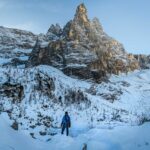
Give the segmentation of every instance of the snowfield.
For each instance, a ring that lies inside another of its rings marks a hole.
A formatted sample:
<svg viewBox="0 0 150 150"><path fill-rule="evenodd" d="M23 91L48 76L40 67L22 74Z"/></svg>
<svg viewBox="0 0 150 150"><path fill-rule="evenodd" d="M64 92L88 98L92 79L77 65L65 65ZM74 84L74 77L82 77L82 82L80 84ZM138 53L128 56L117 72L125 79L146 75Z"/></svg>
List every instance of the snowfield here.
<svg viewBox="0 0 150 150"><path fill-rule="evenodd" d="M30 149L35 150L45 150L49 149L58 150L81 150L85 142L87 144L88 150L97 150L101 149L104 150L150 150L150 138L149 134L150 128L150 123L144 123L150 120L150 70L138 70L127 74L122 74L118 76L114 75L111 76L108 82L102 82L100 85L92 82L72 78L65 75L59 70L49 66L42 65L40 66L31 68L23 69L8 67L0 67L0 108L1 112L0 119L0 131L2 136L0 136L0 150L9 150L13 149L18 150L26 150ZM60 125L62 117L65 111L69 112L71 118L72 124L69 137L60 135ZM11 127L14 122L16 122L18 126L17 132L11 128ZM15 95L12 93L15 88Z"/></svg>
<svg viewBox="0 0 150 150"><path fill-rule="evenodd" d="M5 114L4 114L0 116L0 134L1 132L0 141L0 150L45 150L49 149L56 150L82 150L84 143L88 144L87 145L88 150L142 150L149 150L150 148L150 135L148 131L150 131L150 123L145 123L144 125L140 126L119 126L111 129L99 128L94 128L84 133L81 132L78 136L74 137L62 135L58 134L52 138L52 140L46 142L42 142L42 141L33 139L28 135L27 135L21 131L15 131L11 128L10 127L10 121L7 115Z"/></svg>

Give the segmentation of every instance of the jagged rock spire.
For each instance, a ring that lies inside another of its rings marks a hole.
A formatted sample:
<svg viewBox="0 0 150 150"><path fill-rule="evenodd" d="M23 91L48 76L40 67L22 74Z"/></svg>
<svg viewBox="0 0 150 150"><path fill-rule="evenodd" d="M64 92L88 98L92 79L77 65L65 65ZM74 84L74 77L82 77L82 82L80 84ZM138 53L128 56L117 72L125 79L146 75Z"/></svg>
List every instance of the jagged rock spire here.
<svg viewBox="0 0 150 150"><path fill-rule="evenodd" d="M88 33L86 32L90 31L90 20L88 18L87 14L87 10L84 4L83 3L81 4L77 7L76 12L74 18L74 19L67 23L63 30L63 35L64 35L66 39L72 40L83 41L87 39L87 35Z"/></svg>
<svg viewBox="0 0 150 150"><path fill-rule="evenodd" d="M47 33L48 34L49 33L53 33L55 35L59 36L61 34L62 30L59 24L53 25L55 24L52 24L49 29Z"/></svg>
<svg viewBox="0 0 150 150"><path fill-rule="evenodd" d="M94 29L96 29L94 30L100 34L104 33L103 32L103 28L100 22L99 23L99 19L95 17L95 19L94 17L91 23L91 24L93 28Z"/></svg>
<svg viewBox="0 0 150 150"><path fill-rule="evenodd" d="M76 12L74 19L75 21L79 21L81 23L89 22L89 20L87 16L87 10L84 4L83 3L81 4L77 7Z"/></svg>
<svg viewBox="0 0 150 150"><path fill-rule="evenodd" d="M98 80L105 76L106 78L106 73L113 73L117 74L120 72L126 72L129 70L134 70L138 68L138 62L133 58L129 58L127 53L124 50L123 46L117 41L109 36L104 32L99 20L95 17L91 22L88 18L87 13L87 9L83 3L77 7L75 15L73 20L69 21L64 27L61 34L61 28L57 25L52 25L48 32L47 37L50 42L44 49L40 48L37 55L32 59L34 64L35 59L38 64L47 64L52 65L59 68L69 75L74 75L82 78L82 77L86 79L91 78Z"/></svg>

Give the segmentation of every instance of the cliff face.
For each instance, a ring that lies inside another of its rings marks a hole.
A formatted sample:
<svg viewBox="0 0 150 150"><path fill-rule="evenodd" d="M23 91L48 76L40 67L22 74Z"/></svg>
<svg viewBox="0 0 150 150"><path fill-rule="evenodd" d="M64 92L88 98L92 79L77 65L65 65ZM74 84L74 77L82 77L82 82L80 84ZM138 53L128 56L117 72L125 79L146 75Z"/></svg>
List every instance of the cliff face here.
<svg viewBox="0 0 150 150"><path fill-rule="evenodd" d="M33 34L32 32L16 29L8 28L0 26L0 66L9 66L16 65L20 64L21 65L26 63L29 56L29 54L34 46L37 38L37 35Z"/></svg>
<svg viewBox="0 0 150 150"><path fill-rule="evenodd" d="M32 32L16 29L8 28L0 26L0 49L2 49L2 48L7 50L17 48L21 48L26 49L33 48L33 47L35 44L36 38L37 40L37 35L33 34Z"/></svg>
<svg viewBox="0 0 150 150"><path fill-rule="evenodd" d="M74 18L65 25L62 30L59 25L54 26L54 25L51 26L47 34L47 38L50 39L48 44L44 48L42 42L38 41L37 42L30 57L30 65L48 64L56 67L64 71L68 75L74 75L81 78L90 79L90 78L98 80L106 76L107 73L113 73L117 74L120 72L127 72L139 68L138 62L135 58L130 56L124 49L123 45L108 35L104 32L102 27L97 18L94 18L91 22L88 18L87 14L87 10L83 3L77 7L77 9Z"/></svg>

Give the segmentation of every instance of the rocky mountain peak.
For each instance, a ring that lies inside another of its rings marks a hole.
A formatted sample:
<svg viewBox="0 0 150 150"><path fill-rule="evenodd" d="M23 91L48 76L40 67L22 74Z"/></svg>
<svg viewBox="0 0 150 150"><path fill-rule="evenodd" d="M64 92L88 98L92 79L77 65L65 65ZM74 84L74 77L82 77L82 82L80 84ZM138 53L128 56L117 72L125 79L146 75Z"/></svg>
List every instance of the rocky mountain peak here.
<svg viewBox="0 0 150 150"><path fill-rule="evenodd" d="M50 40L54 40L59 38L59 37L62 33L62 29L59 24L54 25L53 23L48 30L46 34L46 37Z"/></svg>
<svg viewBox="0 0 150 150"><path fill-rule="evenodd" d="M88 18L87 14L87 10L84 4L83 3L81 4L77 7L75 15L73 20L69 21L66 25L63 30L63 34L66 38L67 39L73 41L77 41L82 42L87 40L88 38L88 33L90 30L90 20Z"/></svg>
<svg viewBox="0 0 150 150"><path fill-rule="evenodd" d="M79 23L83 24L87 22L89 22L89 20L87 16L87 10L84 4L83 3L81 4L77 7L76 12L74 19L74 21L78 21Z"/></svg>
<svg viewBox="0 0 150 150"><path fill-rule="evenodd" d="M88 19L87 10L84 4L80 4L77 8L73 20L69 21L65 26L61 33L61 28L57 25L52 25L48 31L49 36L46 37L50 40L48 46L44 48L40 46L36 52L32 51L30 58L31 64L36 65L42 64L46 64L54 66L62 70L65 74L81 78L88 79L93 79L98 82L108 76L106 75L111 73L118 74L121 72L127 72L139 68L138 62L133 58L128 57L128 53L124 49L123 45L111 37L106 34L103 30L102 26L97 18L94 18L92 21Z"/></svg>
<svg viewBox="0 0 150 150"><path fill-rule="evenodd" d="M49 29L47 33L48 34L49 33L53 33L53 34L58 36L59 35L61 34L62 30L59 24L53 25L55 24L52 24Z"/></svg>

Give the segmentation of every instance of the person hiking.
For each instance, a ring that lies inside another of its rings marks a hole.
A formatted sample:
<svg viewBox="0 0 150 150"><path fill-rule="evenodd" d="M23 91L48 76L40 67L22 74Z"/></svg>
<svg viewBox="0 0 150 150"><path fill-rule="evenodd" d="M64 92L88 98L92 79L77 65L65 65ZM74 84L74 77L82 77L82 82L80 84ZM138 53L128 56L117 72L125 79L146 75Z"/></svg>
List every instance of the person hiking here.
<svg viewBox="0 0 150 150"><path fill-rule="evenodd" d="M62 129L61 134L63 134L65 129L66 129L66 134L68 137L69 133L69 129L71 126L71 122L70 118L67 111L66 113L65 111L65 114L62 119L61 126Z"/></svg>

